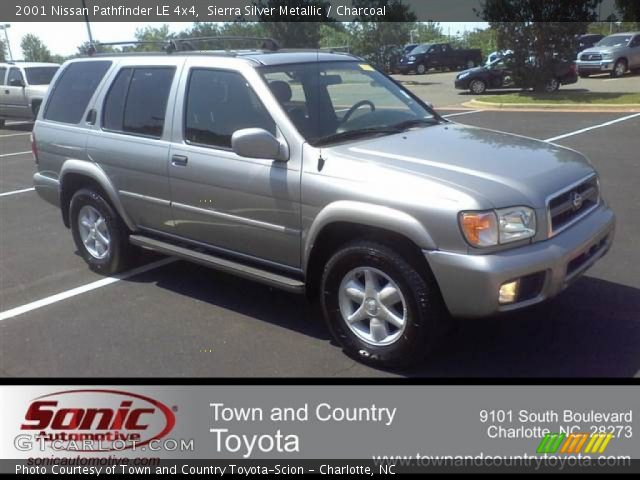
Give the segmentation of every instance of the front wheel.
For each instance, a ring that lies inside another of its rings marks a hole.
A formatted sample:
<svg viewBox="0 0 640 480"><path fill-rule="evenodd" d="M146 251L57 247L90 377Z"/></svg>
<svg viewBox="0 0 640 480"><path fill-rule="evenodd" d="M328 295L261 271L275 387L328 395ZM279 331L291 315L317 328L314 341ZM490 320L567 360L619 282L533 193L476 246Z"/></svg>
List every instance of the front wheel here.
<svg viewBox="0 0 640 480"><path fill-rule="evenodd" d="M485 82L481 80L472 80L469 86L471 93L478 95L484 94L486 92L487 86Z"/></svg>
<svg viewBox="0 0 640 480"><path fill-rule="evenodd" d="M119 272L126 267L130 249L126 227L108 201L104 198L102 193L93 189L87 188L78 190L72 197L70 207L70 221L73 238L79 253L92 270L98 273L109 275Z"/></svg>
<svg viewBox="0 0 640 480"><path fill-rule="evenodd" d="M625 60L621 59L622 60L619 60L615 63L613 71L611 72L611 76L615 78L617 78L621 77L626 73L627 69L627 63Z"/></svg>
<svg viewBox="0 0 640 480"><path fill-rule="evenodd" d="M423 64L418 64L416 67L416 73L420 75L422 75L426 73L427 69L425 65Z"/></svg>
<svg viewBox="0 0 640 480"><path fill-rule="evenodd" d="M324 269L321 286L321 299L324 317L333 336L346 352L368 363L380 366L394 366L405 365L416 361L418 354L425 355L435 346L445 330L449 317L444 307L438 288L429 272L421 274L401 256L385 245L366 241L357 241L343 248L333 255Z"/></svg>

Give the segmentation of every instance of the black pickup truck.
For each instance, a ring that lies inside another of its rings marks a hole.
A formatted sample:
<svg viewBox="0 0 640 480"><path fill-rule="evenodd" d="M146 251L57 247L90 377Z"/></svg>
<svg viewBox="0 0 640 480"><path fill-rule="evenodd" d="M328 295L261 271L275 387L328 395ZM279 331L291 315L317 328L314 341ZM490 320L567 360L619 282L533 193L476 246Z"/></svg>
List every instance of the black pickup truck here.
<svg viewBox="0 0 640 480"><path fill-rule="evenodd" d="M482 54L480 49L453 49L449 43L420 44L407 54L403 56L398 65L398 69L401 73L405 74L412 71L418 74L423 74L432 68L442 69L446 68L450 69L473 68L474 66L482 64Z"/></svg>

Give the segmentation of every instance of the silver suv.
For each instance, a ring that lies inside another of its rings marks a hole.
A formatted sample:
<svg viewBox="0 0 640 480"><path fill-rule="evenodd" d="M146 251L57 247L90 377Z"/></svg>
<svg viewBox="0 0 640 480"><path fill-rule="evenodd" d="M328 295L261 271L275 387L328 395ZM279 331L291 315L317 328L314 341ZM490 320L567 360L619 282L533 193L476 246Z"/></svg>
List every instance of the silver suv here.
<svg viewBox="0 0 640 480"><path fill-rule="evenodd" d="M620 33L608 36L599 41L596 45L579 53L576 62L580 76L587 77L591 74L604 73L608 72L612 77L622 77L628 70L635 71L640 69L640 32L632 32L628 33Z"/></svg>
<svg viewBox="0 0 640 480"><path fill-rule="evenodd" d="M295 51L251 51L231 53L202 52L94 57L66 62L56 77L32 133L38 171L33 178L39 196L61 208L63 223L70 228L78 251L93 270L110 275L124 268L134 245L186 259L296 293L305 292L319 300L330 331L347 352L376 365L406 364L433 347L452 316L483 317L528 306L555 296L608 251L614 237L614 215L601 197L597 173L583 155L558 145L447 121L413 94L357 57L345 54Z"/></svg>
<svg viewBox="0 0 640 480"><path fill-rule="evenodd" d="M30 121L36 118L44 96L53 77L59 68L59 64L23 62L17 63L0 63L0 129L4 126L6 120L26 120Z"/></svg>

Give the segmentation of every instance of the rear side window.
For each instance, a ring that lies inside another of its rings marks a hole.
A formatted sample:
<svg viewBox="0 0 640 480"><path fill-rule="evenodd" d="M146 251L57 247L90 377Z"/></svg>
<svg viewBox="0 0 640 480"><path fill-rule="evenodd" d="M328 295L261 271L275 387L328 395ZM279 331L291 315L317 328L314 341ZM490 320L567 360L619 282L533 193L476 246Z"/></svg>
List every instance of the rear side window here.
<svg viewBox="0 0 640 480"><path fill-rule="evenodd" d="M188 87L185 118L185 140L190 143L227 148L231 148L231 137L234 132L241 129L256 127L265 129L275 135L276 130L274 121L241 74L234 72L199 69L194 69L191 74Z"/></svg>
<svg viewBox="0 0 640 480"><path fill-rule="evenodd" d="M10 68L9 73L7 80L7 85L11 87L12 81L16 81L21 83L24 84L24 81L23 76L21 72L18 68Z"/></svg>
<svg viewBox="0 0 640 480"><path fill-rule="evenodd" d="M90 100L110 66L111 61L91 61L89 62L75 62L67 66L57 80L50 95L44 114L45 119L71 124L76 124L80 122Z"/></svg>
<svg viewBox="0 0 640 480"><path fill-rule="evenodd" d="M107 130L116 131L158 138L162 136L169 93L175 73L175 67L146 67L144 68L124 68L118 74L105 100L103 112L103 128Z"/></svg>

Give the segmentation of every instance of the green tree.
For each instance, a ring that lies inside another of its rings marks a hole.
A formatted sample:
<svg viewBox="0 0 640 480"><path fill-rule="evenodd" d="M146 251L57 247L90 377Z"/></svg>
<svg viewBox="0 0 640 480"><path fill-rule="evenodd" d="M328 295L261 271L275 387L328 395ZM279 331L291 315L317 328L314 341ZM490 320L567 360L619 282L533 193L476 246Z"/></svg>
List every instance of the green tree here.
<svg viewBox="0 0 640 480"><path fill-rule="evenodd" d="M416 16L409 6L405 5L401 0L353 0L353 7L379 7L386 6L387 16L368 16L364 18L357 18L353 30L353 52L362 56L375 65L384 67L388 62L392 50L388 47L395 46L401 46L409 42L411 32L416 26Z"/></svg>
<svg viewBox="0 0 640 480"><path fill-rule="evenodd" d="M137 45L131 48L123 48L123 50L148 51L149 52L158 51L162 48L164 41L173 37L170 33L169 26L165 24L159 27L147 26L144 28L137 28L135 34L135 40L142 42L151 42L146 44Z"/></svg>
<svg viewBox="0 0 640 480"><path fill-rule="evenodd" d="M0 40L0 62L4 62L7 60L6 55L6 48L5 44L3 40Z"/></svg>
<svg viewBox="0 0 640 480"><path fill-rule="evenodd" d="M410 33L414 43L426 43L435 42L443 40L445 36L440 23L436 22L418 22Z"/></svg>
<svg viewBox="0 0 640 480"><path fill-rule="evenodd" d="M497 46L497 34L495 30L490 28L484 29L473 29L475 30L465 32L460 38L453 42L457 47L461 48L480 49L482 52L483 57L486 57L492 52L496 50Z"/></svg>
<svg viewBox="0 0 640 480"><path fill-rule="evenodd" d="M636 29L640 27L640 2L637 0L616 0L616 7L618 11L623 22L631 22L635 24L634 27Z"/></svg>
<svg viewBox="0 0 640 480"><path fill-rule="evenodd" d="M112 46L108 45L103 45L98 41L94 40L92 47L96 49L97 53L112 53L120 51L119 49L116 49ZM92 46L90 42L86 41L81 44L77 47L77 54L74 56L86 56Z"/></svg>
<svg viewBox="0 0 640 480"><path fill-rule="evenodd" d="M50 62L52 56L49 50L39 38L33 34L26 34L20 43L23 54L24 60L31 62Z"/></svg>
<svg viewBox="0 0 640 480"><path fill-rule="evenodd" d="M320 48L339 47L347 47L350 51L353 41L352 26L343 22L342 22L333 22L329 23L324 23L320 25Z"/></svg>
<svg viewBox="0 0 640 480"><path fill-rule="evenodd" d="M574 57L578 42L577 35L586 33L590 22L596 21L597 10L600 0L577 0L570 2L535 0L486 0L481 9L480 14L496 31L497 39L497 48L502 50L511 49L514 53L514 78L522 83L540 88L548 78L553 67L552 58L570 59ZM538 65L533 71L526 66L530 58L534 58ZM558 22L557 18L562 18L564 22Z"/></svg>
<svg viewBox="0 0 640 480"><path fill-rule="evenodd" d="M263 15L259 19L263 23L266 34L279 42L281 46L292 48L318 48L320 45L321 33L320 29L323 22L331 21L327 15L327 7L331 4L326 0L257 0L253 3L261 8L270 7L275 7L278 14L269 16ZM290 16L279 15L279 6L300 7L316 6L322 9L322 15L317 17L318 21L314 22L302 21L291 21Z"/></svg>

